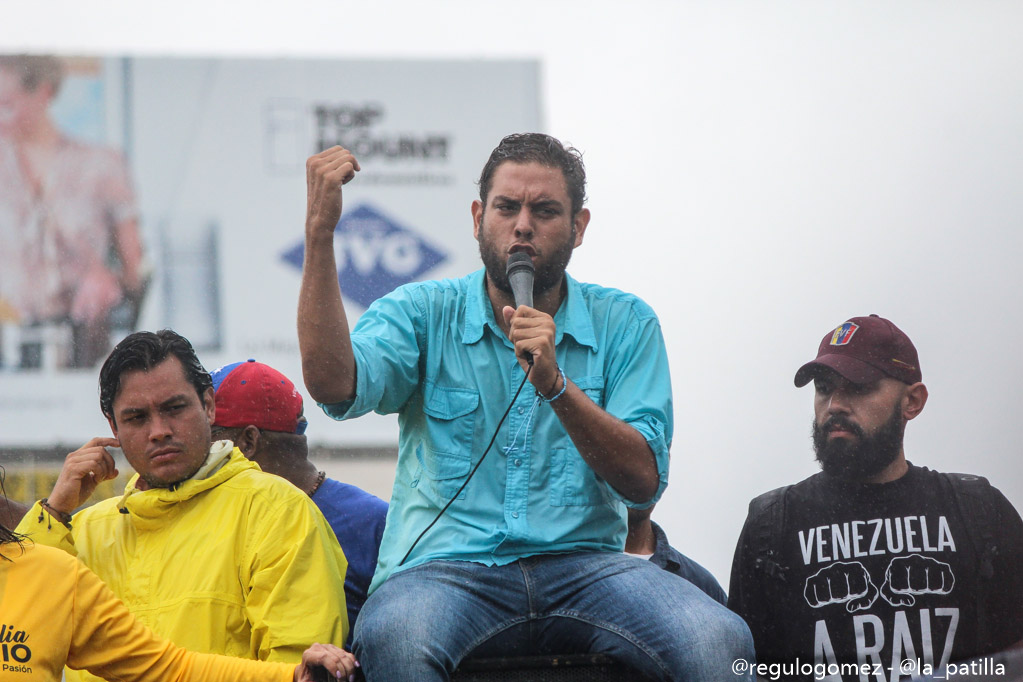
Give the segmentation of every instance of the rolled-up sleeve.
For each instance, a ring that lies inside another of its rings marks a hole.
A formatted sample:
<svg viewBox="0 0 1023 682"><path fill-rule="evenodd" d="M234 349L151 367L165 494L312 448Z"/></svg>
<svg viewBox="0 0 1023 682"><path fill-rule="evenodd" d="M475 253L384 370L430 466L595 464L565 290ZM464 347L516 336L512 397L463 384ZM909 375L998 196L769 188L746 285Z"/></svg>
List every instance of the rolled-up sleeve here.
<svg viewBox="0 0 1023 682"><path fill-rule="evenodd" d="M656 503L667 486L669 471L669 458L673 429L673 412L670 374L666 350L659 322L652 311L646 310L632 320L612 351L607 366L605 411L633 427L643 436L654 455L658 472L658 489L650 500L640 503L630 501L611 489L615 495L630 507L645 508Z"/></svg>

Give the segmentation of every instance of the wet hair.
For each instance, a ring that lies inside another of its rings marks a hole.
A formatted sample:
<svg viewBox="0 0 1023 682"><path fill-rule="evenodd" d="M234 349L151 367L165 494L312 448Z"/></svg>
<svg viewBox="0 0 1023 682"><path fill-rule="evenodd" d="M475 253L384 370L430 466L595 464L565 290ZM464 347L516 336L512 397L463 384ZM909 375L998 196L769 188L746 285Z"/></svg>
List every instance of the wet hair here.
<svg viewBox="0 0 1023 682"><path fill-rule="evenodd" d="M20 541L23 537L0 523L0 543L15 542Z"/></svg>
<svg viewBox="0 0 1023 682"><path fill-rule="evenodd" d="M480 199L485 208L492 184L493 176L499 165L505 162L524 163L536 162L546 167L562 170L572 207L571 213L573 218L581 210L586 200L585 191L585 171L581 153L573 147L567 147L554 137L539 133L520 133L506 136L492 152L483 169L478 182Z"/></svg>
<svg viewBox="0 0 1023 682"><path fill-rule="evenodd" d="M24 551L25 536L17 533L0 523L0 550L4 545L11 544L19 546ZM6 556L2 551L0 551L0 559L11 561L10 557Z"/></svg>
<svg viewBox="0 0 1023 682"><path fill-rule="evenodd" d="M201 401L207 389L212 388L212 380L209 373L199 361L191 344L186 338L169 329L154 332L141 331L128 335L113 349L100 370L100 406L105 417L114 420L113 403L119 391L121 376L126 372L151 369L160 364L170 356L176 357L182 365L186 379L195 389Z"/></svg>
<svg viewBox="0 0 1023 682"><path fill-rule="evenodd" d="M18 75L23 90L30 93L36 91L41 84L51 84L54 96L59 92L64 76L64 65L60 59L51 55L34 55L21 54L17 55L0 55L0 68L11 70Z"/></svg>
<svg viewBox="0 0 1023 682"><path fill-rule="evenodd" d="M16 544L23 548L23 544L26 539L24 535L19 534L8 528L2 523L0 523L0 548L6 544ZM6 471L4 467L0 464L0 492L5 502L9 503L5 487ZM0 559L11 561L12 560L0 551Z"/></svg>

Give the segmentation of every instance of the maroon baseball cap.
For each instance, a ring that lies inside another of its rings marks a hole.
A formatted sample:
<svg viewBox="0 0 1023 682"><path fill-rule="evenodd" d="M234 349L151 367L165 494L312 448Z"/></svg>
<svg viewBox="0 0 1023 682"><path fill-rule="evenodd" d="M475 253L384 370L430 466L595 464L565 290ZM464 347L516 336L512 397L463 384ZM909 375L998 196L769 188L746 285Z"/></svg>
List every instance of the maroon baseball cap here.
<svg viewBox="0 0 1023 682"><path fill-rule="evenodd" d="M303 414L303 400L290 379L270 366L251 359L223 366L211 373L215 395L215 417L214 426L229 427L243 427L251 425L264 430L300 434L305 432L307 422Z"/></svg>
<svg viewBox="0 0 1023 682"><path fill-rule="evenodd" d="M854 317L843 323L826 335L821 342L816 359L801 366L795 376L795 385L800 388L810 382L824 369L831 369L854 384L866 384L875 382L887 376L909 384L920 382L922 378L916 349L906 334L888 320L873 314L867 317Z"/></svg>

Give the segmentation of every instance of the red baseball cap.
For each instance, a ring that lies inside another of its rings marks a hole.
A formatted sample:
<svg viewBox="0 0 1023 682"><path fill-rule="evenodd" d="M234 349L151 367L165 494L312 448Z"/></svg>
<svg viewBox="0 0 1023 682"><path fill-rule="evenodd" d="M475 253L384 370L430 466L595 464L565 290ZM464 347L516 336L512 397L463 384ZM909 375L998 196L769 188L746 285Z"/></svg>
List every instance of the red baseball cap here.
<svg viewBox="0 0 1023 682"><path fill-rule="evenodd" d="M214 426L229 427L243 427L252 425L264 430L300 434L305 433L307 422L303 414L303 400L291 380L270 366L250 360L223 366L211 373L215 395L215 417Z"/></svg>
<svg viewBox="0 0 1023 682"><path fill-rule="evenodd" d="M906 334L888 320L873 314L866 317L852 317L824 336L820 344L816 359L801 366L795 376L795 385L800 388L813 380L824 368L832 370L854 384L866 384L875 382L887 376L909 384L920 382L922 378L916 349Z"/></svg>

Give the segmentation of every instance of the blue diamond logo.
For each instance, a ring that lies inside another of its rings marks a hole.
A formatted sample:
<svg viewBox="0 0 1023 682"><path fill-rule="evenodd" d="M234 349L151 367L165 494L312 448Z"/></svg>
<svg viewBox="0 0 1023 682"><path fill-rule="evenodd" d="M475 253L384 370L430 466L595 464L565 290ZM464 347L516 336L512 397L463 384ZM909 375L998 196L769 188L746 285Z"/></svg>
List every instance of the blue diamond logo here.
<svg viewBox="0 0 1023 682"><path fill-rule="evenodd" d="M342 215L335 230L335 253L339 266L338 279L344 296L366 308L374 301L399 286L417 280L425 273L447 260L447 255L423 240L419 235L366 203ZM304 254L304 241L281 254L281 259L300 270L302 266Z"/></svg>

